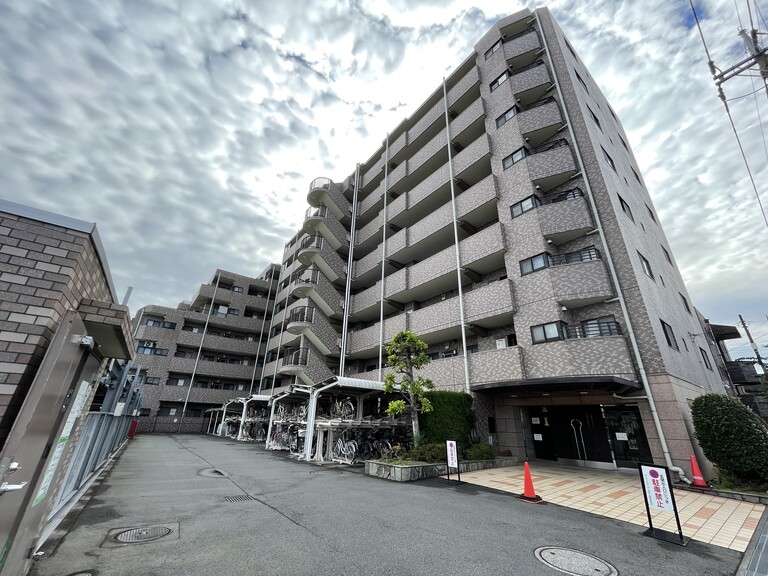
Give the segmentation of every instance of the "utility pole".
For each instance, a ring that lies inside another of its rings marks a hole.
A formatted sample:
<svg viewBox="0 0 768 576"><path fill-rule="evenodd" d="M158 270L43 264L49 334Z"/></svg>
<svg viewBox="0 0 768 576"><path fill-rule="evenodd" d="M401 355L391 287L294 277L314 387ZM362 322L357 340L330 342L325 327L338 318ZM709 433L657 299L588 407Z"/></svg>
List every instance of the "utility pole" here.
<svg viewBox="0 0 768 576"><path fill-rule="evenodd" d="M753 339L751 334L748 328L746 323L741 314L739 314L739 319L749 341L757 360L757 362L761 367L763 371L764 375L768 375L768 371L762 358L760 355L759 350L757 345Z"/></svg>

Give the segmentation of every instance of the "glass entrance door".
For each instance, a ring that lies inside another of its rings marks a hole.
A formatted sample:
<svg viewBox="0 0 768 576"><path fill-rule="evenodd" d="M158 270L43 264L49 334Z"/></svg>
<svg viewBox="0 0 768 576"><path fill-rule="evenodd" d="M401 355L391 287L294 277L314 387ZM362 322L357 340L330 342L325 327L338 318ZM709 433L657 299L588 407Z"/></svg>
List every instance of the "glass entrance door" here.
<svg viewBox="0 0 768 576"><path fill-rule="evenodd" d="M613 447L614 456L617 467L638 468L638 462L652 462L651 451L645 434L639 409L635 406L604 406L604 414L610 440Z"/></svg>

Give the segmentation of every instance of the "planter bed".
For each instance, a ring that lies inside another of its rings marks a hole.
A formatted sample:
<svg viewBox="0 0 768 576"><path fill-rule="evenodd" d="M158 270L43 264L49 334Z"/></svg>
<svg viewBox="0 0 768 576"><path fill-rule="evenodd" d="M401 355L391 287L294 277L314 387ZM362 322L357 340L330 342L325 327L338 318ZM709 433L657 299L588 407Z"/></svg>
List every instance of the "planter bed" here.
<svg viewBox="0 0 768 576"><path fill-rule="evenodd" d="M374 460L365 461L365 474L398 482L405 482L445 475L447 471L447 463L431 463L414 461L404 465L386 463ZM477 460L460 462L461 473L485 469L516 465L519 462L517 458L503 457L492 460Z"/></svg>

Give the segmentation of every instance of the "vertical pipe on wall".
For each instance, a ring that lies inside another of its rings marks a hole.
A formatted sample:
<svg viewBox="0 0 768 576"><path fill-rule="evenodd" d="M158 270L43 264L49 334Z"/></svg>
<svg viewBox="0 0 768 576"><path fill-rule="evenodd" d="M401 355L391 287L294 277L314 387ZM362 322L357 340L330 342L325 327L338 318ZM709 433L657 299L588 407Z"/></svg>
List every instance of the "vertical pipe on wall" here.
<svg viewBox="0 0 768 576"><path fill-rule="evenodd" d="M264 315L262 322L257 348L255 363L250 385L249 396L253 396L253 390L256 372L258 367L258 360L266 322L267 315L266 313L269 299L271 298L272 289L275 279L272 273L270 277L270 282L267 299L267 306L265 306ZM261 387L261 381L263 377L263 365L267 363L263 361L262 366L262 373L259 384L259 391ZM270 266L270 273L272 270ZM266 350L265 355L266 357Z"/></svg>
<svg viewBox="0 0 768 576"><path fill-rule="evenodd" d="M443 77L444 110L446 125L447 147L448 155L449 177L451 196L451 202L455 249L456 270L459 305L462 344L464 375L464 392L470 393L469 371L467 350L465 316L463 300L463 291L461 277L461 264L456 203L455 187L453 169L450 128L450 120L448 106L448 99L446 81Z"/></svg>
<svg viewBox="0 0 768 576"><path fill-rule="evenodd" d="M383 363L384 341L384 316L385 278L387 227L388 165L389 133L387 133L385 144L384 167L384 185L383 196L382 227L382 254L381 267L380 320L379 355L378 372L378 380L383 382Z"/></svg>
<svg viewBox="0 0 768 576"><path fill-rule="evenodd" d="M205 323L200 345L198 350L189 385L184 403L177 433L181 432L188 402L191 392L204 343L215 300L221 277L221 272L218 272L215 286Z"/></svg>
<svg viewBox="0 0 768 576"><path fill-rule="evenodd" d="M356 166L353 190L352 211L352 219L350 233L349 250L347 268L347 274L343 314L342 339L340 354L339 376L344 376L345 372L346 359L348 340L348 328L351 298L351 288L353 272L354 258L354 248L356 232L356 225L360 170L359 162Z"/></svg>

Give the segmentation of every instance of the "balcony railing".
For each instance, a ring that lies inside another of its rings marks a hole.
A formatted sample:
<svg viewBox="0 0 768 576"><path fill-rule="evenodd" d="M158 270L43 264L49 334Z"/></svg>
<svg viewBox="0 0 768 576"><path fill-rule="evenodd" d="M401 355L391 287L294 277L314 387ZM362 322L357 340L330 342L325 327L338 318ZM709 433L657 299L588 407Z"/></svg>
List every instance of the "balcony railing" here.
<svg viewBox="0 0 768 576"><path fill-rule="evenodd" d="M310 190L321 189L329 189L332 183L331 179L323 177L318 177L313 180L310 185Z"/></svg>
<svg viewBox="0 0 768 576"><path fill-rule="evenodd" d="M518 113L530 110L544 105L555 101L554 97L550 96L533 102L529 104L517 107L518 109Z"/></svg>
<svg viewBox="0 0 768 576"><path fill-rule="evenodd" d="M601 260L601 254L594 246L577 251L558 255L549 255L550 266L556 266L597 260Z"/></svg>
<svg viewBox="0 0 768 576"><path fill-rule="evenodd" d="M290 283L305 283L318 284L319 270L310 269L308 270L303 270L297 271L292 274L290 278Z"/></svg>
<svg viewBox="0 0 768 576"><path fill-rule="evenodd" d="M323 245L323 237L320 235L316 235L312 236L308 236L303 238L301 242L301 248L304 249L309 248L313 248L322 249Z"/></svg>
<svg viewBox="0 0 768 576"><path fill-rule="evenodd" d="M504 38L502 43L507 43L526 35L530 33L534 33L536 32L533 27L529 27L521 32L515 34Z"/></svg>
<svg viewBox="0 0 768 576"><path fill-rule="evenodd" d="M575 188L556 193L547 197L541 198L539 200L540 204L552 204L560 202L578 198L583 197L583 191L579 188Z"/></svg>
<svg viewBox="0 0 768 576"><path fill-rule="evenodd" d="M308 348L290 348L286 350L280 366L302 365L305 366L308 364L309 350Z"/></svg>
<svg viewBox="0 0 768 576"><path fill-rule="evenodd" d="M289 318L289 323L298 322L311 323L313 320L314 308L310 306L303 306L292 309Z"/></svg>
<svg viewBox="0 0 768 576"><path fill-rule="evenodd" d="M307 218L316 217L320 217L324 218L327 217L328 211L327 207L323 206L316 207L310 207L306 210L305 217Z"/></svg>
<svg viewBox="0 0 768 576"><path fill-rule="evenodd" d="M564 326L563 333L566 339L588 338L610 336L617 336L622 334L621 326L616 321L603 321L599 322L586 322L578 326Z"/></svg>
<svg viewBox="0 0 768 576"><path fill-rule="evenodd" d="M516 75L544 64L543 60L538 60L534 62L516 69L511 70L510 77Z"/></svg>
<svg viewBox="0 0 768 576"><path fill-rule="evenodd" d="M530 149L530 154L536 154L546 152L560 147L570 145L566 139L560 139L555 141L543 144L534 148Z"/></svg>

